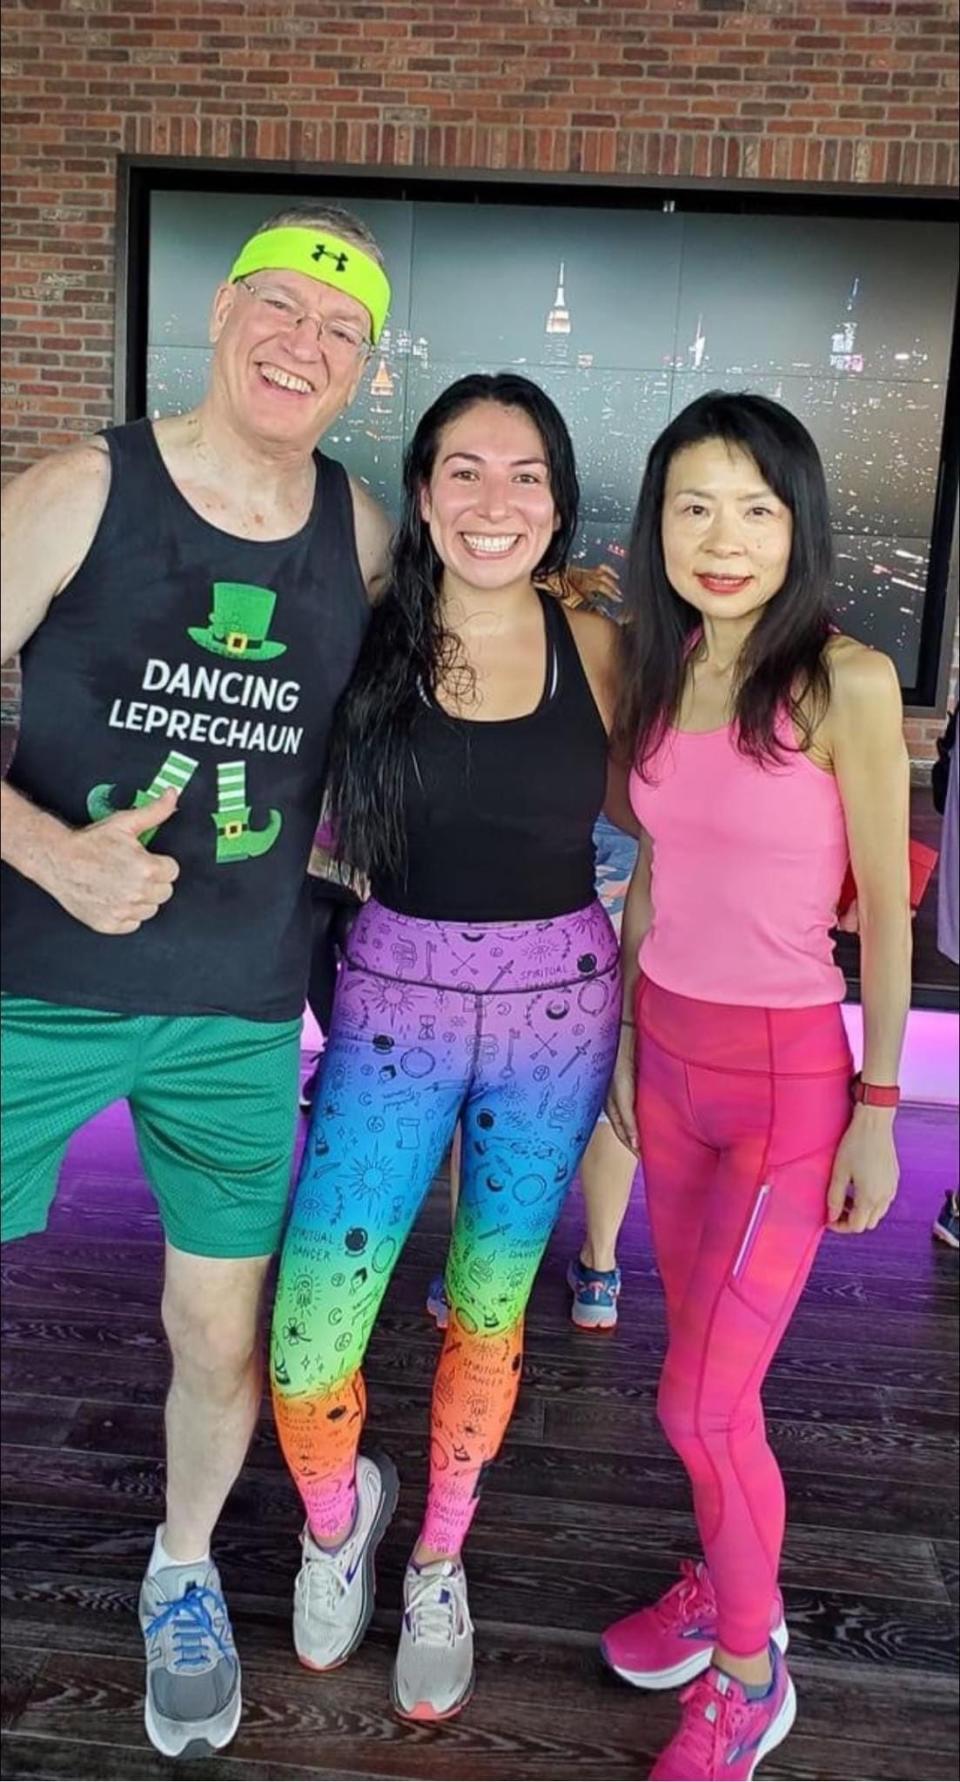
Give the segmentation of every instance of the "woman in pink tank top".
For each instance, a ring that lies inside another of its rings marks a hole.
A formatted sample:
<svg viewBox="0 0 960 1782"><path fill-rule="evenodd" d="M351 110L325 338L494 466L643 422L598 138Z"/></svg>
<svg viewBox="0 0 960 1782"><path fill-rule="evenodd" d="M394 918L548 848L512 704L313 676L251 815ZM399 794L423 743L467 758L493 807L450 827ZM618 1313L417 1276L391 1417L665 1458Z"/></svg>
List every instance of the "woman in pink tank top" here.
<svg viewBox="0 0 960 1782"><path fill-rule="evenodd" d="M831 526L822 466L811 436L787 410L759 396L711 393L681 412L652 448L631 538L621 739L632 766L630 800L646 834L623 917L625 1016L608 1109L616 1131L642 1158L653 1240L667 1304L668 1345L657 1404L662 1426L689 1473L703 1553L662 1600L606 1630L602 1652L618 1674L648 1689L687 1683L679 1729L650 1772L657 1779L746 1778L790 1730L797 1704L782 1654L789 1640L777 1581L785 1512L782 1477L766 1439L760 1386L800 1296L825 1229L847 1236L874 1229L893 1201L899 1176L893 1138L897 1076L910 987L908 771L893 664L831 628ZM848 861L858 882L865 1056L855 1079L839 1008L845 985L833 959L831 933Z"/></svg>

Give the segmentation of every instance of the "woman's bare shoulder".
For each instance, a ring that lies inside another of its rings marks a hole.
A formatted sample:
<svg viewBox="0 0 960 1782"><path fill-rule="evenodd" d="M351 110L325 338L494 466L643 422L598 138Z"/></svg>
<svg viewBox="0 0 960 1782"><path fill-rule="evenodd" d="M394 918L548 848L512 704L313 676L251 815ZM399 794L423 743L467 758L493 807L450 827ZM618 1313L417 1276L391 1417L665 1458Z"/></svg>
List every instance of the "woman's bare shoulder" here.
<svg viewBox="0 0 960 1782"><path fill-rule="evenodd" d="M831 682L831 704L843 707L860 704L865 701L888 700L892 697L899 701L900 696L898 675L891 658L882 652L874 649L845 634L835 633L828 642L826 653Z"/></svg>

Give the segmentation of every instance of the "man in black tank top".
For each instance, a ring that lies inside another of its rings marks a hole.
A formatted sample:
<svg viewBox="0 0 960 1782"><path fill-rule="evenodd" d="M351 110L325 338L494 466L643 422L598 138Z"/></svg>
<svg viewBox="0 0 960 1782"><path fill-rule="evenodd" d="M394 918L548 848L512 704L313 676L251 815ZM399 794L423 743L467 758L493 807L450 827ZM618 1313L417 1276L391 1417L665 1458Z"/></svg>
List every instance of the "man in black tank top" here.
<svg viewBox="0 0 960 1782"><path fill-rule="evenodd" d="M305 870L316 825L330 718L361 645L368 611L386 566L387 521L375 503L315 447L354 395L390 302L378 249L363 225L343 211L312 207L271 218L246 245L212 302L212 380L198 410L181 417L120 427L32 468L5 494L3 660L22 652L23 724L8 781L3 787L4 1029L3 1238L44 1229L67 1140L84 1121L118 1097L127 1097L168 1240L163 1317L172 1352L166 1520L158 1532L139 1604L147 1651L146 1727L156 1748L170 1756L224 1747L240 1720L240 1669L209 1541L245 1454L259 1405L257 1321L263 1277L280 1232L292 1162L300 1027L311 931Z"/></svg>

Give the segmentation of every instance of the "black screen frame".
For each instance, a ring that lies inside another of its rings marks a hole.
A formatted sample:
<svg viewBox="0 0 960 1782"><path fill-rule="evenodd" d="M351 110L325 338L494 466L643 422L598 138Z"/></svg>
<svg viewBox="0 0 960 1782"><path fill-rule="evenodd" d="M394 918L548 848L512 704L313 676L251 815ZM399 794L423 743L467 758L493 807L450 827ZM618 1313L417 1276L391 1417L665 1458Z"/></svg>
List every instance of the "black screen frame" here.
<svg viewBox="0 0 960 1782"><path fill-rule="evenodd" d="M147 344L151 195L157 191L262 193L265 200L284 193L349 201L351 197L431 201L578 206L602 205L627 210L669 210L718 214L844 217L957 223L957 196L945 189L669 179L533 174L485 170L391 169L146 156L122 156L118 161L114 414L118 422L133 420L146 412ZM902 687L905 710L908 716L930 717L943 712L947 701L958 603L958 494L960 490L960 294L954 310L927 584L922 615L916 684Z"/></svg>

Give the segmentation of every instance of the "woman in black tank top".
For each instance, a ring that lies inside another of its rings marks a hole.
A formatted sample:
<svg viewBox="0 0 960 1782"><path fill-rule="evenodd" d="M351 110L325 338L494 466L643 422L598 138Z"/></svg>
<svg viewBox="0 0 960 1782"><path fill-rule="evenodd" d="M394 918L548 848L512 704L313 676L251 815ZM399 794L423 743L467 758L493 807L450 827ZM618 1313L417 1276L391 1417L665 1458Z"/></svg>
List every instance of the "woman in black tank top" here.
<svg viewBox="0 0 960 1782"><path fill-rule="evenodd" d="M334 725L329 783L342 856L368 874L376 896L393 909L429 919L540 919L582 907L593 898L592 826L605 796L608 731L616 698L616 626L591 611L561 611L537 592L537 584L565 570L577 523L579 490L569 433L553 402L526 378L505 374L464 378L443 394L421 420L406 456L404 509L395 542L393 581L370 626L364 648ZM626 794L617 799L618 814L634 827ZM526 854L519 871L515 851L518 839Z"/></svg>
<svg viewBox="0 0 960 1782"><path fill-rule="evenodd" d="M473 1638L460 1556L485 1472L501 1445L519 1388L524 1310L542 1254L602 1104L621 1020L617 941L594 892L593 826L606 794L608 730L615 701L615 627L591 613L570 613L536 591L537 579L564 568L576 525L578 490L569 433L553 403L529 380L507 374L461 379L420 420L405 462L405 498L391 586L374 619L334 731L331 808L344 858L370 876L374 892L352 929L283 1259L273 1328L272 1373L279 1436L307 1512L294 1632L300 1657L321 1670L341 1662L359 1643L372 1610L372 1556L397 1498L392 1464L357 1456L365 1402L359 1367L393 1265L459 1121L462 1129L461 1190L446 1279L451 1314L434 1386L426 1515L404 1584L405 1612L393 1683L393 1706L408 1719L443 1719L461 1709L473 1688Z"/></svg>

